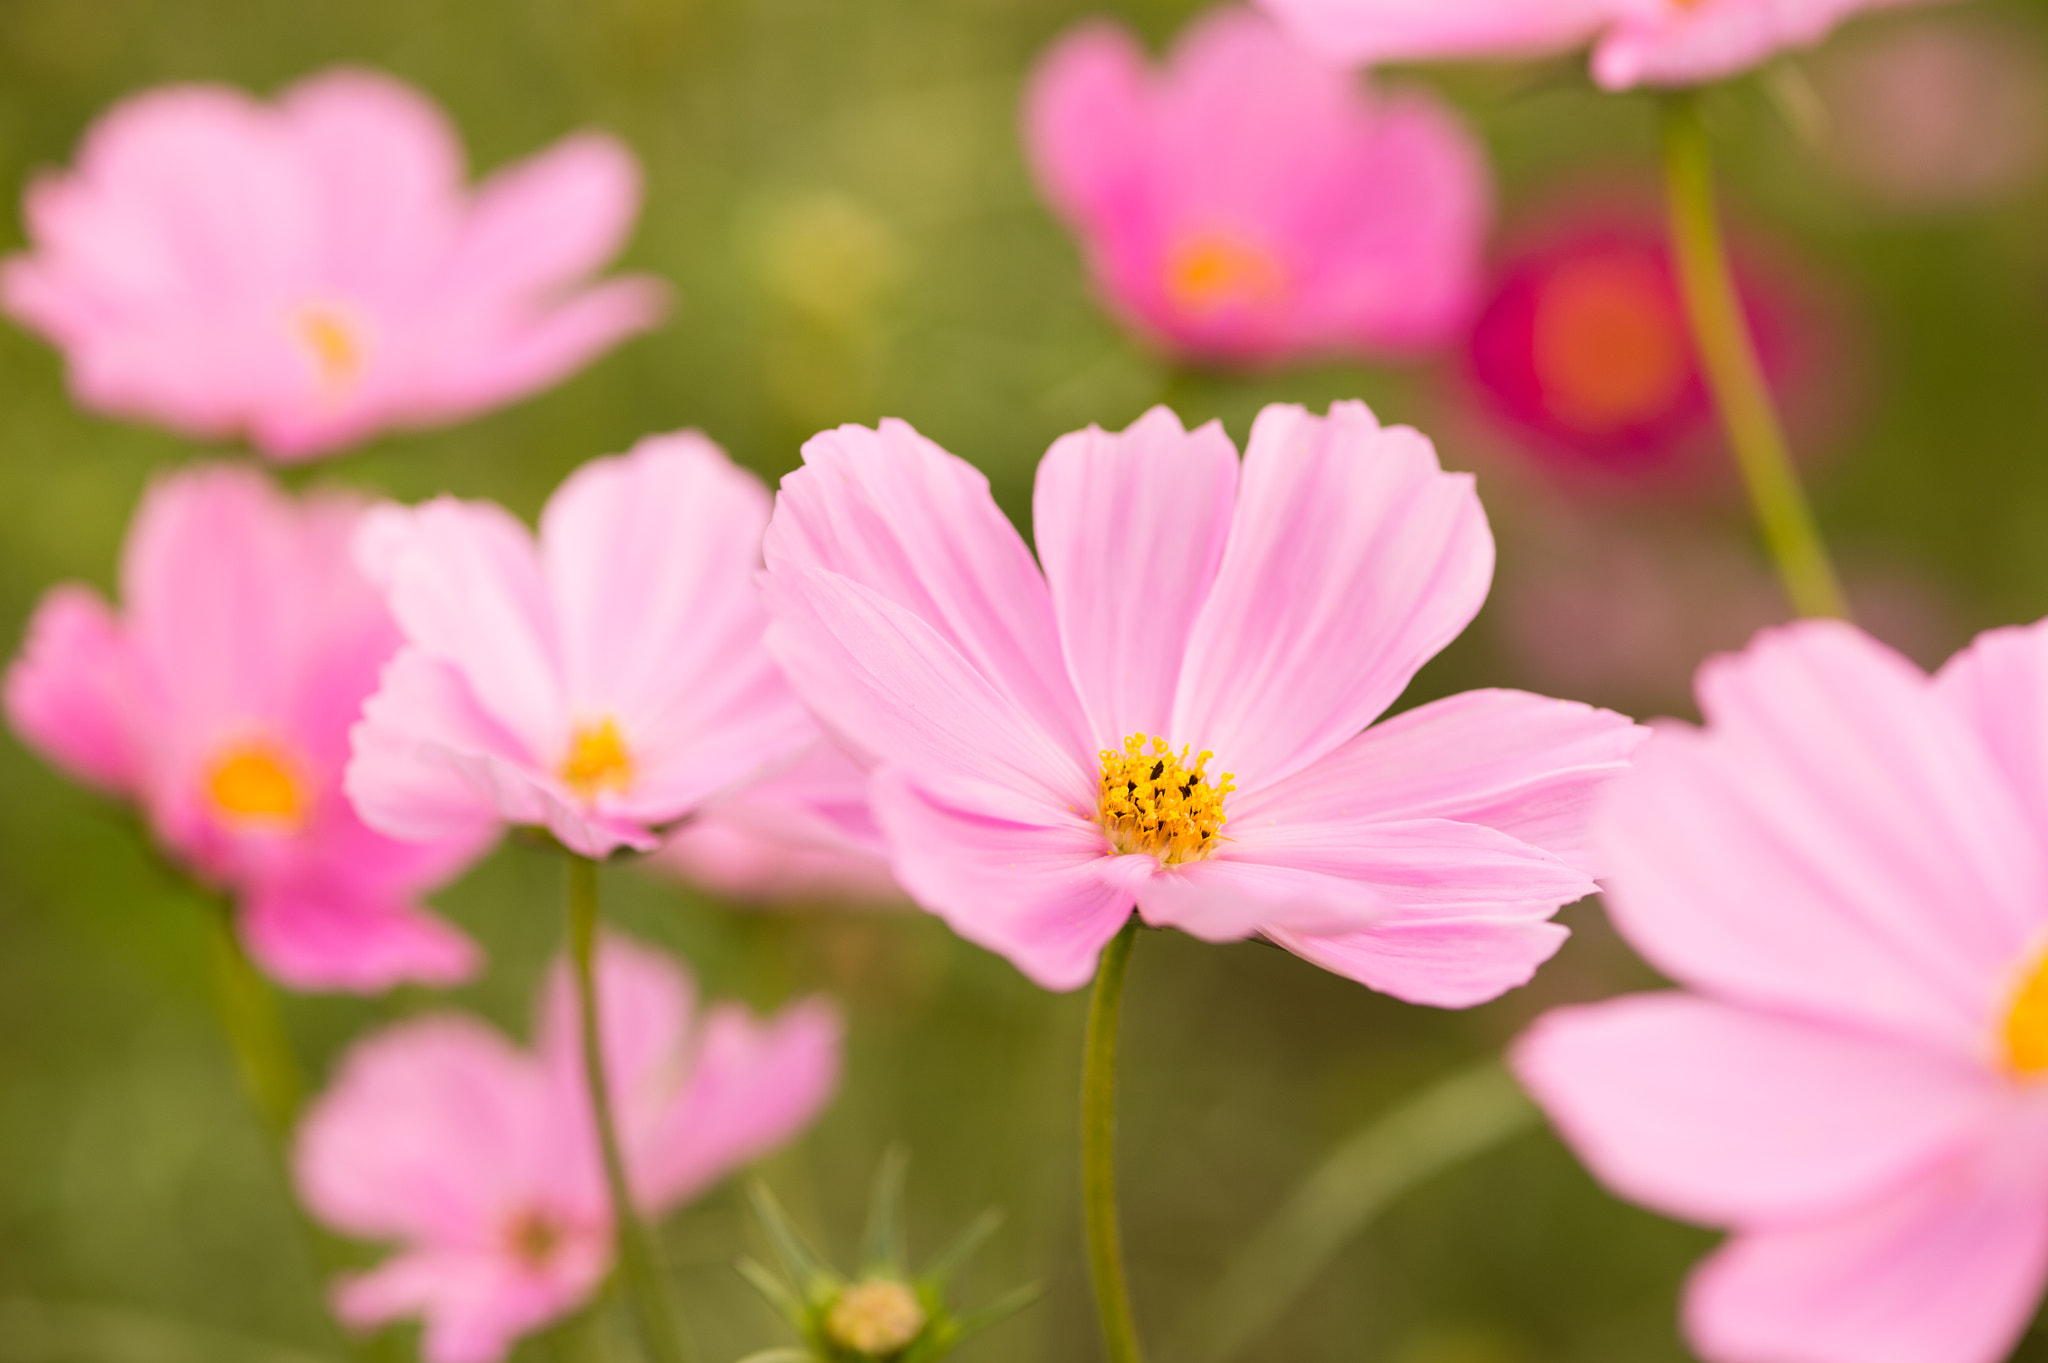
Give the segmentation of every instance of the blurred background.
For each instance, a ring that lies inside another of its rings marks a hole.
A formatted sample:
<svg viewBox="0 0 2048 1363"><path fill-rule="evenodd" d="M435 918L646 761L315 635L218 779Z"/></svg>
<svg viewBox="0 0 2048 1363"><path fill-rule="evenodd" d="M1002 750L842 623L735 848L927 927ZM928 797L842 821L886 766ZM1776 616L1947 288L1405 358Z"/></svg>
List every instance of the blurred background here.
<svg viewBox="0 0 2048 1363"><path fill-rule="evenodd" d="M1688 714L1692 666L1783 614L1707 415L1678 379L1604 397L1606 418L1531 408L1514 378L1547 335L1518 321L1518 290L1587 259L1651 262L1619 330L1639 350L1675 323L1658 274L1655 99L1595 94L1578 63L1414 72L1467 114L1492 156L1499 194L1489 298L1464 342L1398 366L1339 362L1235 374L1178 366L1127 335L1097 302L1076 245L1034 192L1017 137L1019 91L1036 53L1085 13L1111 12L1158 50L1200 7L1177 0L317 0L8 0L0 6L0 191L69 158L78 134L109 101L155 82L216 79L264 92L338 61L383 66L443 103L486 170L586 125L619 133L644 161L648 202L625 264L672 280L681 301L672 321L544 396L451 431L388 440L307 473L412 499L443 491L496 498L529 517L569 468L650 432L696 425L772 480L820 427L899 415L987 471L1006 510L1025 518L1034 463L1055 435L1091 422L1118 428L1158 401L1243 437L1262 403L1357 398L1434 436L1448 465L1475 470L1502 549L1489 608L1401 703L1476 685L1519 685L1648 714ZM1985 626L2038 618L2048 600L2048 4L1982 1L1861 22L1805 62L1715 93L1709 108L1746 287L1829 536L1869 627L1928 665ZM209 1013L204 903L159 868L126 819L0 739L0 1363L143 1363L272 1358L323 1347L277 1180ZM619 866L606 887L622 923L685 954L710 991L763 1005L822 988L851 1018L849 1081L824 1121L762 1172L799 1217L850 1258L872 1169L891 1141L911 1149L912 1244L929 1251L988 1204L1011 1218L966 1283L968 1300L1041 1278L1046 1300L969 1347L983 1361L1091 1358L1096 1350L1077 1219L1074 1119L1083 996L1050 996L916 912L752 911ZM1542 1006L1654 984L1588 902L1566 912L1576 937L1533 986L1466 1014L1403 1007L1274 950L1145 934L1128 986L1121 1135L1126 1225L1141 1322L1162 1345L1249 1232L1332 1145L1405 1094L1498 1048ZM1673 1320L1679 1280L1711 1238L1608 1199L1549 1135L1535 1130L1418 1188L1360 1235L1244 1359L1410 1363L1645 1363L1684 1357ZM150 473L192 456L176 438L76 411L53 350L0 326L0 633L14 640L37 594L65 577L109 587L125 522ZM556 859L509 845L439 902L490 949L490 972L457 1000L524 1036L535 977L559 938ZM705 1363L724 1363L786 1336L729 1265L759 1237L730 1186L676 1216L667 1232ZM319 1071L363 1028L439 1002L407 991L379 1000L288 997L288 1023Z"/></svg>

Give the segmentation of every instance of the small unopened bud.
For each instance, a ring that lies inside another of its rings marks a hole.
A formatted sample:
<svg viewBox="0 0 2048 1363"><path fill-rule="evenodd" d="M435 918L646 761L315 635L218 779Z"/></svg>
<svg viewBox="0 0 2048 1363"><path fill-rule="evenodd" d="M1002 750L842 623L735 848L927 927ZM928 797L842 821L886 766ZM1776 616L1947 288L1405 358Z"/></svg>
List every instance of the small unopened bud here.
<svg viewBox="0 0 2048 1363"><path fill-rule="evenodd" d="M904 1348L922 1332L928 1318L913 1289L904 1283L884 1278L869 1278L846 1288L831 1305L825 1317L826 1330L834 1344L871 1357L884 1357Z"/></svg>

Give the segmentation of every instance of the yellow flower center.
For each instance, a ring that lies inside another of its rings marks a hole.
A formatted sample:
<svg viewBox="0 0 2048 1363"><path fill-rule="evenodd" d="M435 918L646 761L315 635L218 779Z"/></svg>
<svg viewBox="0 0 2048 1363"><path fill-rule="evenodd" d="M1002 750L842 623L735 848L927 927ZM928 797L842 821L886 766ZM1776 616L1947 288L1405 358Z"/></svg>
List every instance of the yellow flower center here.
<svg viewBox="0 0 2048 1363"><path fill-rule="evenodd" d="M217 811L231 824L285 830L303 826L309 801L292 756L285 748L264 739L231 744L218 755L207 774L206 789Z"/></svg>
<svg viewBox="0 0 2048 1363"><path fill-rule="evenodd" d="M910 1286L890 1279L871 1278L845 1288L828 1309L825 1320L826 1331L832 1343L867 1357L882 1357L896 1353L914 1341L927 1322L927 1315Z"/></svg>
<svg viewBox="0 0 2048 1363"><path fill-rule="evenodd" d="M2007 1066L2013 1072L2022 1075L2033 1075L2048 1071L2048 953L2044 953L2035 965L2016 996L2005 1021L2004 1038Z"/></svg>
<svg viewBox="0 0 2048 1363"><path fill-rule="evenodd" d="M1235 789L1231 772L1211 782L1205 766L1214 753L1203 750L1189 766L1187 745L1174 755L1165 739L1138 733L1125 738L1122 751L1102 750L1099 820L1118 853L1149 853L1169 865L1209 857L1218 844L1225 819L1224 798Z"/></svg>
<svg viewBox="0 0 2048 1363"><path fill-rule="evenodd" d="M1691 373L1691 353L1663 279L1647 261L1587 260L1562 267L1543 287L1536 309L1533 360L1543 400L1555 416L1585 432L1602 433L1663 415L1683 394Z"/></svg>
<svg viewBox="0 0 2048 1363"><path fill-rule="evenodd" d="M309 305L296 311L292 325L295 336L310 359L323 389L335 395L352 388L360 376L366 359L366 347L359 327L342 310L326 305Z"/></svg>
<svg viewBox="0 0 2048 1363"><path fill-rule="evenodd" d="M505 1228L505 1244L511 1255L523 1265L538 1270L548 1266L566 1238L563 1229L543 1211L530 1210L517 1213Z"/></svg>
<svg viewBox="0 0 2048 1363"><path fill-rule="evenodd" d="M587 802L603 792L622 793L630 787L634 778L634 765L615 722L608 718L597 724L581 726L574 731L568 755L560 767L561 780Z"/></svg>
<svg viewBox="0 0 2048 1363"><path fill-rule="evenodd" d="M1270 251L1228 235L1204 232L1185 237L1174 244L1167 254L1164 285L1168 298L1177 309L1192 316L1207 317L1226 310L1273 305L1285 294L1287 280L1283 267Z"/></svg>

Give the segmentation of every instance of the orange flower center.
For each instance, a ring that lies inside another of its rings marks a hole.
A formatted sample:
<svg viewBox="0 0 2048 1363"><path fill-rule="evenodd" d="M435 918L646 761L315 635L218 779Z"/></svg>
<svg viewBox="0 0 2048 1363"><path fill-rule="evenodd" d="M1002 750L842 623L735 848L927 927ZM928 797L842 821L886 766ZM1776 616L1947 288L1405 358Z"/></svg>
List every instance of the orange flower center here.
<svg viewBox="0 0 2048 1363"><path fill-rule="evenodd" d="M2035 964L2015 997L2005 1021L2003 1037L2007 1067L2018 1075L2034 1075L2048 1070L2048 952Z"/></svg>
<svg viewBox="0 0 2048 1363"><path fill-rule="evenodd" d="M1590 260L1562 266L1544 286L1537 305L1534 333L1534 365L1545 404L1557 418L1590 433L1601 433L1660 415L1681 397L1690 376L1690 352L1665 281L1648 261Z"/></svg>
<svg viewBox="0 0 2048 1363"><path fill-rule="evenodd" d="M341 309L328 305L313 304L300 308L291 319L293 333L312 365L322 388L331 394L339 394L354 386L365 365L367 348L360 326Z"/></svg>
<svg viewBox="0 0 2048 1363"><path fill-rule="evenodd" d="M217 811L232 825L288 830L304 825L309 799L292 753L276 743L259 739L234 744L223 749L210 767L205 788Z"/></svg>
<svg viewBox="0 0 2048 1363"><path fill-rule="evenodd" d="M1213 752L1201 751L1190 766L1187 746L1174 755L1165 740L1138 733L1125 738L1122 750L1102 750L1098 819L1118 853L1150 853L1168 865L1208 858L1219 844L1226 796L1235 789L1231 772L1212 782L1204 769Z"/></svg>
<svg viewBox="0 0 2048 1363"><path fill-rule="evenodd" d="M1164 285L1168 299L1181 313L1205 318L1223 311L1270 306L1284 296L1287 282L1285 269L1270 251L1227 234L1202 231L1177 240L1167 254Z"/></svg>
<svg viewBox="0 0 2048 1363"><path fill-rule="evenodd" d="M560 777L578 796L587 801L606 791L619 793L629 789L634 777L634 764L615 722L608 718L597 724L580 726L574 731L569 751L560 768Z"/></svg>

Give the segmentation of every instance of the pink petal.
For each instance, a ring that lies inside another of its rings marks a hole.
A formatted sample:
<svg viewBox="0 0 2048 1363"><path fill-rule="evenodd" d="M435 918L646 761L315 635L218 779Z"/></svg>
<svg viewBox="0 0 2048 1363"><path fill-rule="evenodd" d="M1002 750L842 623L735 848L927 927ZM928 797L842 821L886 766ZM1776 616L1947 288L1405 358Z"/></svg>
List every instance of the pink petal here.
<svg viewBox="0 0 2048 1363"><path fill-rule="evenodd" d="M1047 197L1065 213L1085 218L1133 207L1133 195L1142 190L1143 157L1149 122L1145 101L1149 81L1142 52L1124 28L1101 20L1085 22L1061 38L1035 65L1025 97L1025 137L1032 167Z"/></svg>
<svg viewBox="0 0 2048 1363"><path fill-rule="evenodd" d="M130 728L130 658L119 625L102 599L85 587L65 584L48 591L30 620L23 650L7 669L4 694L7 718L21 737L77 779L111 792L131 792L140 776Z"/></svg>
<svg viewBox="0 0 2048 1363"><path fill-rule="evenodd" d="M557 1184L586 1176L564 1163L541 1068L482 1025L453 1015L402 1023L357 1044L346 1056L337 1078L309 1108L301 1123L292 1158L296 1188L310 1211L333 1228L364 1238L412 1240L457 1248L495 1245L507 1216L548 1196Z"/></svg>
<svg viewBox="0 0 2048 1363"><path fill-rule="evenodd" d="M1277 786L1235 797L1229 810L1235 829L1262 825L1431 818L1485 825L1592 872L1587 828L1596 794L1628 768L1631 755L1649 733L1615 712L1516 691L1480 690L1447 697L1376 724L1332 753Z"/></svg>
<svg viewBox="0 0 2048 1363"><path fill-rule="evenodd" d="M480 964L478 949L468 937L410 902L356 892L346 885L317 883L259 888L248 897L241 927L253 958L274 979L293 989L375 992L409 982L447 987L471 978Z"/></svg>
<svg viewBox="0 0 2048 1363"><path fill-rule="evenodd" d="M1120 859L1110 855L1100 827L1081 814L974 778L939 778L886 767L875 775L872 791L877 815L891 840L896 878L920 905L944 918L959 935L1002 955L1037 984L1056 991L1078 988L1092 977L1099 952L1131 916L1133 890L1105 879L1105 870Z"/></svg>
<svg viewBox="0 0 2048 1363"><path fill-rule="evenodd" d="M764 597L773 621L767 637L768 648L805 702L847 747L918 772L963 772L1030 793L1053 808L1094 809L1097 783L1081 768L1074 749L1045 732L996 681L973 665L927 621L872 590L836 573L785 563L764 576Z"/></svg>
<svg viewBox="0 0 2048 1363"><path fill-rule="evenodd" d="M1465 1008L1488 1002L1529 981L1539 967L1556 953L1569 935L1566 929L1541 917L1518 915L1443 916L1418 913L1388 918L1360 931L1338 934L1306 934L1270 927L1262 935L1322 968L1409 1003L1445 1008Z"/></svg>
<svg viewBox="0 0 2048 1363"><path fill-rule="evenodd" d="M648 1133L633 1162L637 1192L654 1208L668 1208L689 1199L728 1172L784 1144L814 1120L836 1090L841 1068L842 1028L836 1012L820 999L794 1005L770 1021L758 1022L743 1009L727 1005L711 1011L703 1022L703 1037L687 1080L658 1126Z"/></svg>
<svg viewBox="0 0 2048 1363"><path fill-rule="evenodd" d="M663 1119L685 1077L690 1049L698 1045L695 984L674 959L614 933L601 940L596 965L600 1041L622 1146L639 1151ZM576 1124L586 1139L595 1139L589 1128L579 995L568 960L557 960L547 974L538 1012L536 1042L561 1111L578 1113ZM593 1143L588 1150L594 1160L598 1149Z"/></svg>
<svg viewBox="0 0 2048 1363"><path fill-rule="evenodd" d="M1696 85L1738 74L1782 52L1804 48L1821 41L1836 25L1857 11L1901 0L1727 0L1699 8L1644 5L1623 8L1595 50L1592 70L1597 82L1607 89L1624 89L1639 85Z"/></svg>
<svg viewBox="0 0 2048 1363"><path fill-rule="evenodd" d="M1248 446L1231 537L1213 589L1195 624L1174 707L1174 740L1213 750L1243 791L1257 790L1306 767L1364 728L1398 696L1419 667L1464 629L1484 599L1493 566L1493 543L1469 476L1443 473L1427 440L1407 428L1383 430L1361 403L1338 403L1321 419L1297 407L1271 406L1259 415Z"/></svg>
<svg viewBox="0 0 2048 1363"><path fill-rule="evenodd" d="M1235 495L1239 458L1218 422L1188 434L1172 411L1154 408L1123 433L1112 435L1093 427L1057 440L1039 466L1034 501L1034 530L1071 676L1081 697L1096 746L1114 748L1132 733L1167 735L1173 697L1192 626L1221 560Z"/></svg>
<svg viewBox="0 0 2048 1363"><path fill-rule="evenodd" d="M898 421L884 421L878 431L849 425L818 435L804 446L805 466L786 477L763 548L771 577L788 568L815 568L839 574L919 619L978 672L1068 752L1087 751L1086 721L1064 667L1049 593L1030 552L992 500L985 476Z"/></svg>
<svg viewBox="0 0 2048 1363"><path fill-rule="evenodd" d="M1936 676L1937 697L1973 732L2019 802L2029 826L2048 831L2048 620L2028 626L1991 630L1977 636L1970 646L1953 656Z"/></svg>
<svg viewBox="0 0 2048 1363"><path fill-rule="evenodd" d="M1912 665L1847 625L1814 620L1765 632L1741 655L1713 660L1702 669L1698 685L1709 728L1662 730L1602 800L1593 833L1609 877L1608 906L1625 935L1667 975L1726 997L1940 1042L1974 1058L1983 1056L2010 974L2038 936L2048 892L2039 839L1982 746Z"/></svg>
<svg viewBox="0 0 2048 1363"><path fill-rule="evenodd" d="M1697 1270L1689 1285L1684 1310L1686 1334L1708 1363L1996 1363L2012 1349L2032 1319L2048 1269L2048 1193L2001 1186L1959 1161L1864 1207L1814 1224L1746 1230Z"/></svg>
<svg viewBox="0 0 2048 1363"><path fill-rule="evenodd" d="M442 497L413 510L410 539L393 555L388 517L373 534L379 551L389 555L387 594L393 611L411 644L457 673L482 709L519 740L535 763L551 762L566 750L570 721L563 692L562 653L546 582L532 538L518 521L495 504Z"/></svg>
<svg viewBox="0 0 2048 1363"><path fill-rule="evenodd" d="M816 729L763 646L767 620L756 585L760 540L769 516L769 495L756 476L734 467L720 449L694 431L643 440L629 456L584 464L551 498L542 520L542 560L563 641L567 705L584 722L613 718L625 737L635 765L634 785L615 805L650 823L668 823L693 811L705 798L814 742Z"/></svg>
<svg viewBox="0 0 2048 1363"><path fill-rule="evenodd" d="M1627 0L1371 0L1258 0L1261 6L1291 28L1296 37L1334 62L1367 65L1467 57L1523 58L1584 45Z"/></svg>
<svg viewBox="0 0 2048 1363"><path fill-rule="evenodd" d="M420 1350L425 1363L495 1363L509 1353L515 1341L589 1299L610 1265L603 1239L579 1234L562 1246L546 1271L538 1272L495 1253L425 1251L400 1254L375 1270L341 1279L334 1295L335 1314L346 1324L369 1327L416 1315L426 1319Z"/></svg>
<svg viewBox="0 0 2048 1363"><path fill-rule="evenodd" d="M640 173L635 157L617 138L597 133L579 133L493 175L477 190L445 284L457 296L473 294L503 298L550 293L590 274L618 252L632 229L641 198Z"/></svg>
<svg viewBox="0 0 2048 1363"><path fill-rule="evenodd" d="M420 375L420 388L409 395L404 411L409 424L430 424L464 418L554 385L625 339L658 326L669 311L670 290L665 282L648 274L611 278L509 317L496 317L460 345L450 345L447 367Z"/></svg>
<svg viewBox="0 0 2048 1363"><path fill-rule="evenodd" d="M1811 1218L1866 1200L1963 1148L1995 1116L2005 1097L1991 1074L1941 1053L1673 992L1551 1011L1515 1045L1514 1069L1580 1156L1619 1194L1680 1217L1723 1225Z"/></svg>

